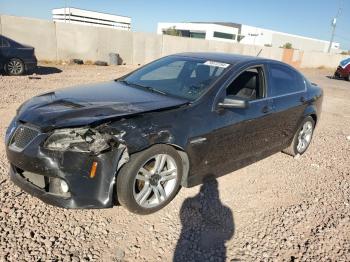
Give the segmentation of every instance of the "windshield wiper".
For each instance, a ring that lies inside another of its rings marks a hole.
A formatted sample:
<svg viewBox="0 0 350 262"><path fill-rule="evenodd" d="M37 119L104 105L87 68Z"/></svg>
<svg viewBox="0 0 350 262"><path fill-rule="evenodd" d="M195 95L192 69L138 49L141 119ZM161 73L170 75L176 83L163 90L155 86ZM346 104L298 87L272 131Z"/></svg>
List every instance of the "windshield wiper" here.
<svg viewBox="0 0 350 262"><path fill-rule="evenodd" d="M144 86L142 86L142 87L147 89L153 92L158 93L164 95L168 95L168 94L164 92L159 90L152 87Z"/></svg>
<svg viewBox="0 0 350 262"><path fill-rule="evenodd" d="M125 85L128 85L140 87L144 89L148 90L152 92L158 93L164 95L168 95L168 94L152 87L146 86L132 82L130 82L124 79L120 80L117 81L127 84Z"/></svg>
<svg viewBox="0 0 350 262"><path fill-rule="evenodd" d="M131 83L124 79L119 79L115 80L115 81L123 83L127 85L130 85Z"/></svg>

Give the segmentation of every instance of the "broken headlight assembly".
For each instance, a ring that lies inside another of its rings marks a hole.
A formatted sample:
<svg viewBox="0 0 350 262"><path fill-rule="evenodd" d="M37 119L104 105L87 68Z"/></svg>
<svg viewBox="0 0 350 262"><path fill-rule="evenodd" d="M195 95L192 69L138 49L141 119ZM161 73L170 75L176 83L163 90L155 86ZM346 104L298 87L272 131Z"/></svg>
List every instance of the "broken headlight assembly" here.
<svg viewBox="0 0 350 262"><path fill-rule="evenodd" d="M94 129L90 128L71 128L67 129L62 129L56 130L45 140L44 146L46 149L60 151L67 151L88 152L96 154L106 150L110 148L110 135L106 134L102 134L98 131Z"/></svg>

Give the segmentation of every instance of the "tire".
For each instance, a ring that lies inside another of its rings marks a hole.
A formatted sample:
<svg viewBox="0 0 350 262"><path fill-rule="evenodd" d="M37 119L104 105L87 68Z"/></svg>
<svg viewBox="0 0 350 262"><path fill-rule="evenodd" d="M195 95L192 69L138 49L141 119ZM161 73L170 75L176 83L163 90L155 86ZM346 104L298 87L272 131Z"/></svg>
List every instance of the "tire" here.
<svg viewBox="0 0 350 262"><path fill-rule="evenodd" d="M313 118L311 116L307 116L302 122L296 133L290 146L284 150L283 151L283 152L292 156L301 155L306 152L306 151L311 143L314 130L315 126L315 122ZM312 127L311 132L312 133L306 133L305 130L305 126L309 123L308 127ZM305 143L303 147L301 143L301 139L305 139L302 141Z"/></svg>
<svg viewBox="0 0 350 262"><path fill-rule="evenodd" d="M168 204L175 196L179 190L183 171L182 161L180 156L173 147L166 145L155 145L155 146L135 154L131 155L129 162L124 165L118 173L116 187L118 202L131 212L138 214L144 215L153 213L159 210ZM156 171L156 163L165 163L157 165L160 170Z"/></svg>
<svg viewBox="0 0 350 262"><path fill-rule="evenodd" d="M16 76L23 75L25 72L25 66L22 60L15 58L11 58L5 65L5 70L8 75Z"/></svg>

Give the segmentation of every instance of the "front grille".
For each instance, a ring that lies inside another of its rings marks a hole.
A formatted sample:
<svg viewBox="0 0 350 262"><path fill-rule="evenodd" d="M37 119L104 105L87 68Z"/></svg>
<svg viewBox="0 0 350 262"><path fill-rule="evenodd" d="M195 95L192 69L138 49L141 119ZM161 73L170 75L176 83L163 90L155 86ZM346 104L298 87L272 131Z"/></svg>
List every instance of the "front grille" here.
<svg viewBox="0 0 350 262"><path fill-rule="evenodd" d="M20 150L24 149L33 139L39 135L39 131L30 127L21 125L17 128L11 140L10 145L13 149Z"/></svg>

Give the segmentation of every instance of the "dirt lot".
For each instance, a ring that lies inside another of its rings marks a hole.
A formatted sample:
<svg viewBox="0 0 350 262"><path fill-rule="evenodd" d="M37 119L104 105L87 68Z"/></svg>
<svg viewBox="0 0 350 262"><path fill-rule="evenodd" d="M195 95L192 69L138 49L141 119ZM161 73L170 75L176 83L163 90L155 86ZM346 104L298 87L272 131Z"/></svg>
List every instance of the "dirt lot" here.
<svg viewBox="0 0 350 262"><path fill-rule="evenodd" d="M173 202L157 213L149 216L135 216L119 206L104 210L66 210L49 206L21 191L10 182L8 176L8 165L4 150L4 142L0 144L0 261L171 261L175 252L180 261L218 261L226 253L227 261L350 261L350 82L328 79L332 71L322 70L304 70L305 75L324 88L325 94L322 118L319 122L312 144L306 154L296 159L280 153L236 172L218 179L218 189L214 185L181 190ZM54 89L78 84L109 80L129 71L130 67L71 66L67 65L41 69L40 79L30 79L26 76L20 77L0 76L0 136L4 137L6 129L18 106L32 96ZM209 224L224 230L224 234L215 233ZM211 249L213 242L222 246Z"/></svg>

